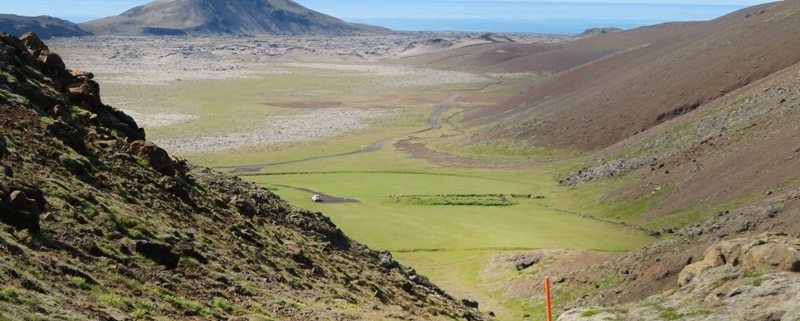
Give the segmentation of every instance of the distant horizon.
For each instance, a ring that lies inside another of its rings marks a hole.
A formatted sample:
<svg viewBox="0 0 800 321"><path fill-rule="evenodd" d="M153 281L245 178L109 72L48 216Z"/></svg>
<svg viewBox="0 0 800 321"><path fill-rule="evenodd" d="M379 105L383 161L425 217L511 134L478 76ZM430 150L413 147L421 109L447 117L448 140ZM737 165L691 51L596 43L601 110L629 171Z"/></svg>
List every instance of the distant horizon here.
<svg viewBox="0 0 800 321"><path fill-rule="evenodd" d="M592 27L615 27L627 29L667 22L709 20L749 6L775 1L733 0L706 0L702 1L670 0L633 1L629 0L574 0L563 2L535 0L387 0L378 2L371 0L298 0L294 2L310 9L349 22L376 25L399 31L476 31L499 32L566 33L577 33ZM77 23L118 15L132 8L151 2L146 0L102 0L81 1L68 7L59 6L57 0L30 0L23 3L4 4L3 13L24 16L51 16Z"/></svg>

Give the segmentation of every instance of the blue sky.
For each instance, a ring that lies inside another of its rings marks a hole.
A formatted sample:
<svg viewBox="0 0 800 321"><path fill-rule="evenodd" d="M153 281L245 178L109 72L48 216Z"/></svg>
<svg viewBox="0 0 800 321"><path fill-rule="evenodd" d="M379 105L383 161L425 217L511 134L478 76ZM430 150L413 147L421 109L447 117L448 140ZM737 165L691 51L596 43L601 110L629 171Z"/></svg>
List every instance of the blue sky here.
<svg viewBox="0 0 800 321"><path fill-rule="evenodd" d="M146 0L79 0L75 1L63 0L2 0L0 7L0 13L7 13L27 16L48 15L63 18L76 22L80 22L108 16L118 15L128 9L150 2ZM413 6L409 6L409 0L294 0L298 3L312 9L344 19L367 16L378 17L389 17L398 13L399 8L410 15L416 12L425 12L432 17L439 17L436 12L421 10L418 6L415 11ZM744 0L596 0L569 0L575 3L634 3L638 4L651 3L700 4L748 6L770 1ZM488 3L497 2L517 3L544 2L556 2L556 0L427 0L425 5L434 4L439 8L446 8L451 7L455 10L461 9L462 11L478 2Z"/></svg>

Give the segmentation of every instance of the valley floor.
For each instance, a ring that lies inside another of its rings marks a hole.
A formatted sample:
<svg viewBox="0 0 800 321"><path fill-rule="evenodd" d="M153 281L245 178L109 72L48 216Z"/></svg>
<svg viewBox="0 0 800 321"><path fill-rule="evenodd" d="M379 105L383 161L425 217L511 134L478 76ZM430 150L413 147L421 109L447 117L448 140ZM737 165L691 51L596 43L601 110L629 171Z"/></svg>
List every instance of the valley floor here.
<svg viewBox="0 0 800 321"><path fill-rule="evenodd" d="M558 186L557 179L580 165L581 155L544 150L531 150L504 143L465 146L460 139L472 133L458 121L464 113L511 95L537 75L526 73L486 74L436 69L402 62L397 58L439 49L419 45L432 38L443 39L464 47L486 40L475 35L419 33L376 38L315 39L311 38L152 39L126 38L80 38L55 40L50 46L73 68L91 71L102 86L104 102L132 114L151 140L171 153L199 164L238 174L269 189L296 206L322 212L351 237L375 249L389 249L399 261L425 275L456 297L479 301L481 310L494 312L503 321L543 315L541 273L546 272L558 280L557 270L596 262L654 241L646 230L595 218L598 191ZM316 192L330 195L353 202L312 202L309 197ZM564 41L546 36L514 35L516 41Z"/></svg>

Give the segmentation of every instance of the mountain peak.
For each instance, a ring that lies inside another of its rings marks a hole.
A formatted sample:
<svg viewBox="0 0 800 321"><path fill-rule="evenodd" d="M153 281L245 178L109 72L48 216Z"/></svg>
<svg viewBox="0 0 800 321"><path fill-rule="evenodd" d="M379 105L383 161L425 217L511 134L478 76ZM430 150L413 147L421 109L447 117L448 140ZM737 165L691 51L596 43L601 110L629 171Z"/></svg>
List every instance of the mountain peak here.
<svg viewBox="0 0 800 321"><path fill-rule="evenodd" d="M197 34L221 34L244 35L275 34L303 34L350 35L368 33L383 33L389 31L384 28L348 23L338 19L306 8L290 0L158 0L126 11L120 15L82 23L82 27L97 34L145 35L150 34L164 35Z"/></svg>

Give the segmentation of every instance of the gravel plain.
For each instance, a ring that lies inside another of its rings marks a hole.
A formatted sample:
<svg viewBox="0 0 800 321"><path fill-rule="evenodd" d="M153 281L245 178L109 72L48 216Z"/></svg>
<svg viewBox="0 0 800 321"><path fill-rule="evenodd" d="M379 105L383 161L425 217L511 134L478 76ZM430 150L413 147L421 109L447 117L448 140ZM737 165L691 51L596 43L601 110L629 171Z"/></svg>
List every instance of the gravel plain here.
<svg viewBox="0 0 800 321"><path fill-rule="evenodd" d="M493 82L492 78L477 74L383 63L386 59L446 49L441 46L428 48L430 43L446 43L449 48L497 41L495 37L466 33L430 33L420 32L374 37L297 37L280 36L244 37L97 37L57 38L49 42L51 49L60 54L71 68L93 72L102 89L106 86L146 88L150 86L167 87L181 82L253 79L292 73L299 68L305 70L318 70L321 77L328 74L370 77L380 86L412 90L416 87ZM255 146L323 139L365 129L375 119L394 116L396 111L386 108L354 108L350 106L337 106L333 108L312 109L293 115L258 119L258 130L215 132L199 127L178 137L149 137L158 144L176 155L219 151ZM114 94L103 95L104 103L121 109L133 117L145 129L191 123L206 116L185 106L157 109L147 105L149 97L140 90L115 90ZM569 38L563 36L519 34L505 35L501 39L520 42L559 42ZM363 88L358 94L370 95L370 88ZM315 100L325 100L325 96Z"/></svg>

